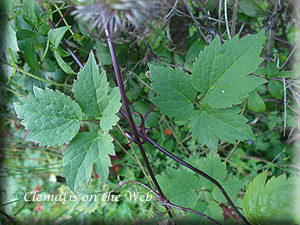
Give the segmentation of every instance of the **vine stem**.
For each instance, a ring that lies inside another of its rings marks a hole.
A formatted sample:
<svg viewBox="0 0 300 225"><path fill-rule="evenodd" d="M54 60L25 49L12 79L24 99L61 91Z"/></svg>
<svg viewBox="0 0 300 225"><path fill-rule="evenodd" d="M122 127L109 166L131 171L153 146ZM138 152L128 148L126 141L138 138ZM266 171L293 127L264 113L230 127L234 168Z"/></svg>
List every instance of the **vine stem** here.
<svg viewBox="0 0 300 225"><path fill-rule="evenodd" d="M159 194L144 184L140 182L133 180L129 181L128 181L121 184L116 188L112 191L109 193L112 193L119 189L123 186L129 183L135 183L140 185L144 187L154 194L158 199L159 200L160 200L163 205L168 206L189 212L191 212L199 215L211 221L216 224L221 225L219 222L208 216L204 214L194 210L187 208L176 205L175 205L171 203L167 200L163 202L161 200ZM100 193L95 193L98 194L103 192L98 192Z"/></svg>
<svg viewBox="0 0 300 225"><path fill-rule="evenodd" d="M239 216L245 223L245 224L250 225L246 218L242 215L238 209L234 204L230 198L225 190L219 182L204 172L194 167L188 163L180 159L165 149L154 141L140 131L138 131L138 135L143 138L149 143L162 152L166 155L171 158L175 161L195 172L205 178L211 182L216 185L226 199L228 203ZM124 110L120 109L120 113L128 120L128 116ZM133 141L135 141L132 137L128 137ZM152 106L149 111L153 109L153 106Z"/></svg>
<svg viewBox="0 0 300 225"><path fill-rule="evenodd" d="M124 108L128 118L129 123L135 139L140 151L143 158L145 164L152 180L160 195L163 201L167 200L162 191L156 179L144 150L143 145L140 141L140 137L137 130L136 125L133 120L133 119L129 106L124 87L120 71L114 46L111 37L108 24L105 27L105 32L107 39L111 56L116 77L122 100ZM170 210L170 207L166 206L165 206L171 219L172 218L172 214Z"/></svg>
<svg viewBox="0 0 300 225"><path fill-rule="evenodd" d="M172 154L165 149L147 136L147 142L149 143L162 152L166 155L174 160L179 163L193 171L202 176L208 180L216 185L222 193L226 199L228 203L239 216L245 223L245 224L250 225L246 219L239 211L230 198L224 189L218 181L214 179L210 176L202 171L196 168ZM144 135L140 134L138 135L142 136Z"/></svg>

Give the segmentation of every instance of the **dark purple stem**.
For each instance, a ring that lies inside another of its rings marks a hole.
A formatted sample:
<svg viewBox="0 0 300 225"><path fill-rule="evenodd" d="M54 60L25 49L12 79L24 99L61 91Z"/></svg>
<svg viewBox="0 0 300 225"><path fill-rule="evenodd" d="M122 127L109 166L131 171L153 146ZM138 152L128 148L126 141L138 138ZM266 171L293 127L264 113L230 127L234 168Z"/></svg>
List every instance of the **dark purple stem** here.
<svg viewBox="0 0 300 225"><path fill-rule="evenodd" d="M216 224L220 225L220 223L208 216L197 211L187 208L175 205L171 203L167 200L163 201L160 202L163 204L163 205L173 207L182 210L194 213L199 215L215 223ZM133 181L128 181L123 183L118 187L112 191L110 192L112 193L114 192L123 186L128 183L136 183L144 187L154 194L157 198L161 200L159 194L146 185L140 182L132 180Z"/></svg>
<svg viewBox="0 0 300 225"><path fill-rule="evenodd" d="M152 105L151 107L146 113L144 117L145 122L148 116L155 106L156 105Z"/></svg>
<svg viewBox="0 0 300 225"><path fill-rule="evenodd" d="M64 38L63 37L61 41L62 43L66 48L68 52L69 52L72 57L80 67L82 69L84 68L83 64L81 62L75 54ZM56 29L56 27L50 19L49 18L48 23L52 29ZM40 6L42 12L44 12L44 9L42 5L41 8ZM39 2L38 0L39 4L41 4L40 1ZM69 10L71 8L70 6Z"/></svg>
<svg viewBox="0 0 300 225"><path fill-rule="evenodd" d="M175 208L186 211L194 213L199 215L207 219L216 224L221 225L219 222L206 215L194 210L187 208L178 206L171 203L167 203L169 202L165 203L162 203L166 206L174 207Z"/></svg>
<svg viewBox="0 0 300 225"><path fill-rule="evenodd" d="M105 32L111 55L114 69L116 77L122 100L125 111L135 140L138 146L142 156L145 164L152 180L160 195L163 200L167 199L166 198L163 193L156 179L149 162L144 150L143 145L142 143L141 145L140 138L138 132L136 128L136 125L133 120L126 95L118 63L117 58L112 40L111 39L110 33L108 25L105 28ZM172 214L169 208L169 207L166 206L166 208L170 217L171 218L172 218Z"/></svg>
<svg viewBox="0 0 300 225"><path fill-rule="evenodd" d="M218 181L214 179L210 176L202 171L196 168L182 160L172 154L165 149L154 141L148 137L146 137L147 141L148 142L156 148L177 162L188 168L193 171L202 176L208 180L216 185L222 193L226 199L228 203L240 217L245 223L249 225L248 221L246 219L239 211L230 198L224 189ZM142 136L143 137L141 133L140 136Z"/></svg>
<svg viewBox="0 0 300 225"><path fill-rule="evenodd" d="M228 195L224 189L219 182L214 179L210 176L202 171L196 168L182 160L177 157L169 152L161 146L151 139L141 131L139 129L138 133L141 138L146 139L146 141L162 152L166 155L174 160L179 163L193 171L202 176L208 180L216 185L222 193L226 199L228 203L240 217L245 223L245 224L249 224L245 217L241 214ZM123 109L120 109L120 112L127 120L128 118L126 114ZM127 133L132 141L134 141L130 135L132 134L128 133Z"/></svg>

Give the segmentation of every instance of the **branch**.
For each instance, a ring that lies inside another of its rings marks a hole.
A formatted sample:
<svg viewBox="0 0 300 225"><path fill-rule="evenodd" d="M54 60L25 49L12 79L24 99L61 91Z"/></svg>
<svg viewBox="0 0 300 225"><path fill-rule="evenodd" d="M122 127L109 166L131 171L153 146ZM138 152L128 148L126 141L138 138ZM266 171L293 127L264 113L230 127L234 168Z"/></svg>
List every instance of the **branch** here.
<svg viewBox="0 0 300 225"><path fill-rule="evenodd" d="M249 225L248 221L246 219L239 211L230 198L224 189L220 184L220 183L207 174L200 170L196 168L182 160L175 156L159 145L154 141L148 137L147 138L147 142L149 143L172 159L186 167L200 175L216 185L222 193L226 199L228 203L240 217L245 223L245 224Z"/></svg>
<svg viewBox="0 0 300 225"><path fill-rule="evenodd" d="M119 67L116 54L113 43L111 39L109 28L109 27L108 23L105 27L105 32L111 55L114 69L116 77L122 100L127 116L135 141L136 142L138 146L146 166L149 172L150 176L160 195L163 200L167 200L163 193L156 179L144 150L142 141L141 143L140 141L140 137L137 130L136 125L133 120L131 112L129 106L125 91ZM166 208L170 217L171 218L172 218L172 214L169 209L170 208L166 206Z"/></svg>

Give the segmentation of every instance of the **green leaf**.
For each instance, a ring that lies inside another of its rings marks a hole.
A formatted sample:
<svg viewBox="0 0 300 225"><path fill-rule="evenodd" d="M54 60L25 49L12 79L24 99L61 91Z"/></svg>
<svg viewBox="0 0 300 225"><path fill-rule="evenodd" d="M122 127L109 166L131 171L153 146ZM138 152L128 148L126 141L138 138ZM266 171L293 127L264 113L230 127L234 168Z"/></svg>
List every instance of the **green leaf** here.
<svg viewBox="0 0 300 225"><path fill-rule="evenodd" d="M33 39L35 34L34 31L26 30L27 29L24 29L17 31L16 36L19 41L22 40Z"/></svg>
<svg viewBox="0 0 300 225"><path fill-rule="evenodd" d="M196 163L198 168L219 182L223 182L225 178L227 173L226 164L225 162L222 162L220 156L216 152L212 151L211 150L207 156L208 157L203 157L199 159ZM200 177L200 180L203 186L207 189L212 189L216 187L212 182L208 180L203 177Z"/></svg>
<svg viewBox="0 0 300 225"><path fill-rule="evenodd" d="M0 49L0 59L2 56L3 52L7 53L7 56L9 53L8 49L19 51L18 43L17 42L16 33L13 29L10 23L8 22L1 27L0 38L1 42Z"/></svg>
<svg viewBox="0 0 300 225"><path fill-rule="evenodd" d="M96 172L101 179L106 182L108 177L109 172L109 168L107 168L111 166L111 161L109 155L115 155L114 146L112 143L112 137L108 133L100 134L87 132L83 133L79 133L70 143L66 149L64 154L63 165L63 170L62 174L67 180L68 185L73 192L76 192L79 187L84 183L87 188L88 183L91 176L94 164Z"/></svg>
<svg viewBox="0 0 300 225"><path fill-rule="evenodd" d="M32 39L31 39L27 41L27 44L24 50L24 52L25 60L29 67L33 69L38 69L39 67L37 56L37 55L35 47L35 41Z"/></svg>
<svg viewBox="0 0 300 225"><path fill-rule="evenodd" d="M14 107L19 119L22 119L21 125L23 124L27 130L31 130L26 139L27 140L36 142L43 146L50 146L61 145L70 141L77 133L80 127L80 122L82 119L82 113L78 104L69 97L57 90L55 92L52 90L47 88L43 90L34 86L34 92L35 98L31 97L25 98L20 98L21 102L17 103L14 103Z"/></svg>
<svg viewBox="0 0 300 225"><path fill-rule="evenodd" d="M1 192L0 192L2 208L5 212L6 213L11 216L14 216L13 208L18 204L17 203L18 196L16 192L22 188L22 186L18 179L17 178L13 176L9 176L9 174L2 169L0 171L2 177L1 179L0 188Z"/></svg>
<svg viewBox="0 0 300 225"><path fill-rule="evenodd" d="M96 42L97 56L102 65L108 65L112 63L112 61L109 49L108 47L99 42Z"/></svg>
<svg viewBox="0 0 300 225"><path fill-rule="evenodd" d="M192 134L193 138L198 139L200 143L212 149L217 150L218 146L218 138L223 141L227 141L235 145L236 140L244 141L242 140L252 140L255 138L250 126L246 124L247 120L246 118L240 115L236 115L240 112L240 109L235 107L231 108L221 109L213 109L208 106L204 106L202 110L196 110L191 114L190 121L188 125Z"/></svg>
<svg viewBox="0 0 300 225"><path fill-rule="evenodd" d="M246 192L243 203L243 209L246 219L252 224L259 224L263 225L274 224L296 224L300 223L299 207L300 197L300 189L298 188L300 184L300 178L295 176L291 177L287 180L285 174L281 175L277 178L273 177L266 183L267 171L264 171L255 178L250 184Z"/></svg>
<svg viewBox="0 0 300 225"><path fill-rule="evenodd" d="M57 62L60 67L65 73L70 74L76 74L71 68L62 58L58 49L55 49L54 51L54 55Z"/></svg>
<svg viewBox="0 0 300 225"><path fill-rule="evenodd" d="M296 63L295 62L294 67L292 70L288 71L283 70L275 77L284 78L294 78L294 79L298 77L299 77L300 73L300 63Z"/></svg>
<svg viewBox="0 0 300 225"><path fill-rule="evenodd" d="M24 0L23 5L23 9L22 7L23 13L23 17L25 21L33 27L38 26L38 17L39 17L38 13L40 9L39 8L39 4L34 0Z"/></svg>
<svg viewBox="0 0 300 225"><path fill-rule="evenodd" d="M42 81L29 76L26 76L24 82L25 82L25 86L28 91L33 92L33 90L35 86L42 89L45 89L45 82ZM34 75L43 79L45 79L45 77L43 73L44 72L38 69L37 70L31 69L30 69L28 72Z"/></svg>
<svg viewBox="0 0 300 225"><path fill-rule="evenodd" d="M252 111L257 112L262 112L266 110L266 106L263 100L259 94L255 91L253 92L251 92L248 98L247 103L248 108Z"/></svg>
<svg viewBox="0 0 300 225"><path fill-rule="evenodd" d="M279 69L277 67L277 63L273 62L274 63L268 62L267 63L267 67L266 65L265 71L267 78L276 77L277 73L278 75Z"/></svg>
<svg viewBox="0 0 300 225"><path fill-rule="evenodd" d="M121 96L118 88L116 87L112 89L107 97L108 99L108 103L102 114L102 116L100 120L100 125L102 129L107 131L113 128L111 127L113 126L118 122L119 118L116 114L119 110L121 106L120 99L121 101Z"/></svg>
<svg viewBox="0 0 300 225"><path fill-rule="evenodd" d="M154 91L158 93L159 97L152 98L151 100L157 107L161 109L161 113L165 114L169 116L175 117L175 120L187 120L194 109L193 102L195 100L197 93L193 88L190 81L189 75L182 71L176 68L174 70L170 67L165 68L156 66L149 64L150 71L153 82L151 86L153 87Z"/></svg>
<svg viewBox="0 0 300 225"><path fill-rule="evenodd" d="M193 209L206 215L212 218L217 221L222 223L224 221L223 216L223 212L221 207L217 203L213 201L209 201L208 203L206 202L199 202ZM213 225L216 224L203 217L199 215L192 213L188 213L187 217L189 218L193 225Z"/></svg>
<svg viewBox="0 0 300 225"><path fill-rule="evenodd" d="M183 207L190 207L194 205L197 201L198 192L202 187L200 181L195 174L181 169L174 169L167 166L167 170L166 174L158 175L156 176L157 180L166 196L173 204L182 206ZM189 199L189 201L186 200Z"/></svg>
<svg viewBox="0 0 300 225"><path fill-rule="evenodd" d="M10 10L11 10L12 6L12 0L3 0L1 1L0 2L0 8L2 12L8 15Z"/></svg>
<svg viewBox="0 0 300 225"><path fill-rule="evenodd" d="M259 0L241 0L238 5L242 12L246 15L252 17L257 17L261 11L262 10L261 1Z"/></svg>
<svg viewBox="0 0 300 225"><path fill-rule="evenodd" d="M81 189L79 190L78 191L78 196L79 198L76 203L75 208L75 209L80 211L84 213L85 214L89 214L95 211L98 207L99 200L97 195L92 191L89 189Z"/></svg>
<svg viewBox="0 0 300 225"><path fill-rule="evenodd" d="M283 83L279 81L275 80L269 80L268 84L268 88L272 96L278 99L281 98L283 98L284 93L283 89L284 89Z"/></svg>
<svg viewBox="0 0 300 225"><path fill-rule="evenodd" d="M231 180L227 180L220 182L220 183L226 192L233 201L236 196L241 189L242 186L244 182L240 180L230 179ZM215 200L221 203L227 203L227 201L226 199L220 190L216 187L214 187L212 191L212 195L214 199Z"/></svg>
<svg viewBox="0 0 300 225"><path fill-rule="evenodd" d="M89 59L84 68L78 73L77 80L74 81L74 90L75 98L81 107L84 113L93 117L101 117L100 121L100 125L103 130L108 130L112 128L116 123L119 119L116 114L119 110L121 106L120 100L121 98L120 93L117 88L112 89L108 95L109 88L109 84L107 81L106 73L104 72L100 73L93 53L91 52Z"/></svg>
<svg viewBox="0 0 300 225"><path fill-rule="evenodd" d="M60 43L61 40L66 32L69 28L69 26L63 26L65 27L61 27L56 29L49 30L48 35L48 37L50 41L55 47L56 49Z"/></svg>
<svg viewBox="0 0 300 225"><path fill-rule="evenodd" d="M261 51L264 36L264 32L262 31L255 35L247 36L239 41L238 34L229 40L221 47L221 42L218 36L212 41L210 45L201 52L193 65L191 79L193 87L198 91L205 95L203 99L213 108L226 108L242 102L242 99L247 97L249 92L253 91L258 85L264 83L266 79L254 76L245 76L255 71L262 61L258 56Z"/></svg>
<svg viewBox="0 0 300 225"><path fill-rule="evenodd" d="M187 53L185 56L185 62L187 63L191 63L195 61L195 59L199 54L202 49L203 51L204 45L204 43L200 38L198 39L192 44Z"/></svg>

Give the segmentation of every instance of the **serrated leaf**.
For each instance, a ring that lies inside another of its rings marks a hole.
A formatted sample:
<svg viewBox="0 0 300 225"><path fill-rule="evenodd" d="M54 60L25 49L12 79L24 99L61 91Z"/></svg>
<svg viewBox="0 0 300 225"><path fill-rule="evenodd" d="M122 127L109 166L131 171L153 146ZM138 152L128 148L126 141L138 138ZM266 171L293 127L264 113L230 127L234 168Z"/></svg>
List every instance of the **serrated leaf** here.
<svg viewBox="0 0 300 225"><path fill-rule="evenodd" d="M119 119L116 114L119 110L121 106L120 100L121 98L120 93L117 88L112 89L108 95L109 87L105 71L100 74L93 52L91 52L90 56L87 63L83 69L78 73L77 80L74 81L74 90L75 98L81 107L84 113L90 116L95 117L101 117L100 121L100 125L103 130L108 130L112 128L116 123Z"/></svg>
<svg viewBox="0 0 300 225"><path fill-rule="evenodd" d="M108 130L112 129L112 126L116 124L118 122L119 118L116 114L119 110L121 106L120 100L121 98L120 93L118 88L116 87L117 88L113 88L107 97L108 97L108 103L102 114L102 116L100 120L100 125L103 130Z"/></svg>
<svg viewBox="0 0 300 225"><path fill-rule="evenodd" d="M247 105L250 110L256 112L262 112L266 110L266 106L263 100L259 94L255 91L250 93L247 101Z"/></svg>
<svg viewBox="0 0 300 225"><path fill-rule="evenodd" d="M76 192L81 186L84 183L87 188L89 180L90 179L94 164L96 172L101 179L106 182L108 177L109 172L109 168L107 168L111 166L111 161L109 155L115 155L114 146L112 143L112 137L107 133L98 135L94 133L87 132L83 133L79 133L70 143L66 149L64 154L63 165L63 170L62 174L67 180L68 185L73 192Z"/></svg>
<svg viewBox="0 0 300 225"><path fill-rule="evenodd" d="M167 172L164 174L156 176L159 184L160 184L163 191L167 198L174 204L179 205L183 207L190 207L194 205L197 201L198 192L202 187L200 181L195 174L184 170L167 167ZM189 199L189 201L186 200Z"/></svg>
<svg viewBox="0 0 300 225"><path fill-rule="evenodd" d="M207 157L200 158L198 162L197 163L197 167L204 172L219 182L223 182L225 178L227 173L226 164L225 162L222 162L220 156L215 152L211 151L207 156ZM207 189L212 189L216 186L210 181L200 176L200 180L203 186Z"/></svg>
<svg viewBox="0 0 300 225"><path fill-rule="evenodd" d="M49 29L48 36L48 37L50 41L55 47L56 49L60 43L60 42L64 35L66 33L69 28L69 26L65 26L63 27L58 28L50 30Z"/></svg>
<svg viewBox="0 0 300 225"><path fill-rule="evenodd" d="M85 214L89 214L95 211L98 207L99 200L97 195L92 191L89 189L79 189L81 190L78 190L79 201L78 199L74 208L84 213Z"/></svg>
<svg viewBox="0 0 300 225"><path fill-rule="evenodd" d="M193 65L191 79L193 87L198 91L205 95L202 100L207 102L212 108L222 108L231 107L242 102L242 99L247 97L249 92L253 91L258 85L264 83L266 79L254 76L246 76L254 71L262 61L258 56L261 51L264 36L264 32L262 31L255 35L248 36L240 40L237 35L227 41L222 47L220 39L218 36L212 41L210 45L201 52Z"/></svg>
<svg viewBox="0 0 300 225"><path fill-rule="evenodd" d="M236 115L240 112L240 109L236 107L231 108L219 109L213 109L206 105L203 108L203 110L196 110L191 114L190 121L188 125L192 134L193 138L198 139L200 143L216 151L218 147L218 138L225 141L235 144L237 140L241 141L246 140L251 140L255 139L255 138L250 126L246 124L247 120L246 118L240 115Z"/></svg>
<svg viewBox="0 0 300 225"><path fill-rule="evenodd" d="M154 91L158 93L159 97L152 98L151 100L157 107L161 109L161 113L165 114L169 116L175 117L175 120L187 120L194 109L193 102L195 100L197 93L193 88L190 81L189 75L182 71L176 68L174 70L170 67L165 68L156 66L149 64L150 71L153 82L151 86L153 87Z"/></svg>
<svg viewBox="0 0 300 225"><path fill-rule="evenodd" d="M300 223L299 207L300 197L300 192L299 188L300 182L300 178L295 176L291 177L287 180L285 174L281 175L277 178L273 177L265 184L267 176L267 171L264 171L255 178L250 184L246 192L243 203L243 209L246 219L252 224L259 224L263 225L274 224L296 224Z"/></svg>
<svg viewBox="0 0 300 225"><path fill-rule="evenodd" d="M235 197L236 199L236 196L241 189L242 186L244 182L239 180L231 179L229 180L227 180L220 182L222 186L230 198L231 198L233 202ZM213 198L218 202L227 204L227 201L226 199L220 190L216 187L214 187L212 191L212 194Z"/></svg>
<svg viewBox="0 0 300 225"><path fill-rule="evenodd" d="M43 146L50 146L61 145L70 141L77 133L80 127L80 122L82 119L82 113L78 104L69 97L57 90L55 92L52 90L47 88L43 90L34 86L34 92L35 98L31 97L25 98L20 98L21 102L14 103L14 107L19 119L22 119L21 124L23 124L27 130L31 130L26 139L27 140L36 142Z"/></svg>

